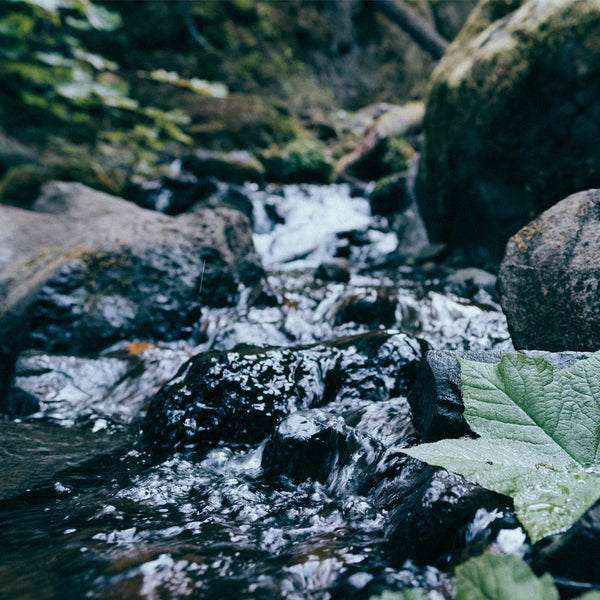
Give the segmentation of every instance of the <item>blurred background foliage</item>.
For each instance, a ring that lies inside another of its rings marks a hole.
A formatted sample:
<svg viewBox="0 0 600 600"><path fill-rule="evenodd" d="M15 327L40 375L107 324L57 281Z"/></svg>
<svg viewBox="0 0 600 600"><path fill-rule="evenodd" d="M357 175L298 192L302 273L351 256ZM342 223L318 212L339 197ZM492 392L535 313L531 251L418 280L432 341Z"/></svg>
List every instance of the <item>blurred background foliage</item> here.
<svg viewBox="0 0 600 600"><path fill-rule="evenodd" d="M353 113L374 102L399 102L422 97L434 61L400 29L380 14L369 0L125 0L103 2L87 0L0 0L0 175L30 156L53 174L117 192L133 174L153 174L159 165L193 146L226 151L241 148L275 154L274 148L306 154L313 162L324 122L330 127L342 119L349 138L361 133L361 118ZM451 0L405 0L435 26L455 28L445 34L454 36L475 0L461 0L453 18L443 14ZM345 152L354 140L342 137L330 150L326 163Z"/></svg>

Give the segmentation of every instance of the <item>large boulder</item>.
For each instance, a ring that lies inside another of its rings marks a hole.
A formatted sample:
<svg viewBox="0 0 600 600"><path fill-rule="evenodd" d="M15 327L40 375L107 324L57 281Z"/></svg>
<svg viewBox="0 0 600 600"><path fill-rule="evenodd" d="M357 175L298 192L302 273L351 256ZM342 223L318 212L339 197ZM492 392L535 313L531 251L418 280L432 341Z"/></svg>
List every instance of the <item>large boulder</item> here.
<svg viewBox="0 0 600 600"><path fill-rule="evenodd" d="M119 198L95 191L80 184L56 182L46 185L30 211L10 206L0 206L0 338L5 356L27 347L71 354L91 354L121 339L171 340L191 337L203 304L222 306L235 302L240 283L254 284L263 272L254 249L248 219L238 211L227 209L206 210L173 218L156 212L144 210Z"/></svg>
<svg viewBox="0 0 600 600"><path fill-rule="evenodd" d="M570 196L543 213L513 236L509 242L501 265L498 282L502 306L515 347L555 351L566 350L597 351L600 347L600 297L598 291L600 274L600 190L591 190Z"/></svg>
<svg viewBox="0 0 600 600"><path fill-rule="evenodd" d="M600 0L482 0L433 73L427 102L424 123L425 145L419 178L419 203L432 240L484 249L483 257L490 263L499 263L507 239L536 215L571 193L600 185L600 55Z"/></svg>

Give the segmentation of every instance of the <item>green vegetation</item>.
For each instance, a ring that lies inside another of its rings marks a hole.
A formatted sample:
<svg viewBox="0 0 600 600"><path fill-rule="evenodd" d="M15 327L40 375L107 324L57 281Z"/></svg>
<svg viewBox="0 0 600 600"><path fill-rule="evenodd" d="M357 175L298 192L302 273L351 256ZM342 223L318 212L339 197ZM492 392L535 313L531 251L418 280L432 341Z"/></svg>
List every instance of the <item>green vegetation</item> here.
<svg viewBox="0 0 600 600"><path fill-rule="evenodd" d="M460 359L462 375L462 394L465 407L464 416L472 431L481 436L476 439L449 439L404 450L410 456L461 474L487 488L512 497L518 517L527 530L533 542L571 526L600 496L600 359L600 352L563 370L555 369L545 358L507 353L496 366Z"/></svg>
<svg viewBox="0 0 600 600"><path fill-rule="evenodd" d="M289 159L276 179L288 180L296 175L316 181L329 181L332 160L347 152L363 132L346 131L322 143L310 124L335 121L339 108L353 110L375 101L399 102L422 91L432 62L414 51L405 61L406 46L414 49L412 41L367 3L285 1L285 6L274 0L204 0L200 2L113 2L98 0L0 0L0 139L18 140L28 151L27 160L44 168L77 162L79 171L96 174L85 182L119 194L132 175L156 177L162 165L196 147L220 151L243 150L264 152L269 165ZM386 159L394 166L403 161L401 143L390 150ZM0 161L0 176L22 161ZM29 192L20 199L7 194L7 202L27 205Z"/></svg>
<svg viewBox="0 0 600 600"><path fill-rule="evenodd" d="M305 139L297 139L282 148L270 148L263 152L261 156L266 169L266 179L283 183L294 182L325 183L329 182L333 173L334 163L325 145L317 140Z"/></svg>

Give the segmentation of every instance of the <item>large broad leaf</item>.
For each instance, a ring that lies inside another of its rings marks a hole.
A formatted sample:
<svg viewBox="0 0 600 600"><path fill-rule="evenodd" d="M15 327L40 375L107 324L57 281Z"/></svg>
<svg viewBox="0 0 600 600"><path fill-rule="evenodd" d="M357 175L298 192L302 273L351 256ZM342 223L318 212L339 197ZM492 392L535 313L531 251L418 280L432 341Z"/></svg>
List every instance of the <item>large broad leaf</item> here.
<svg viewBox="0 0 600 600"><path fill-rule="evenodd" d="M559 600L559 593L553 582L551 575L545 574L539 579L521 558L511 555L499 555L487 552L482 555L471 559L456 568L456 583L457 591L456 600ZM419 595L411 590L400 592L384 592L379 596L372 596L369 600L428 600L428 596ZM600 600L600 591L591 591L580 596L575 600Z"/></svg>
<svg viewBox="0 0 600 600"><path fill-rule="evenodd" d="M551 575L547 574L538 579L527 564L521 559L512 555L500 555L488 553L481 556L471 559L456 568L457 600L559 600L559 594L553 582Z"/></svg>
<svg viewBox="0 0 600 600"><path fill-rule="evenodd" d="M545 358L506 353L497 366L460 359L462 375L462 392L466 421L479 438L445 440L404 450L410 456L461 474L485 487L512 497L518 516L534 542L545 536L569 528L600 496L600 352L563 370L555 369Z"/></svg>

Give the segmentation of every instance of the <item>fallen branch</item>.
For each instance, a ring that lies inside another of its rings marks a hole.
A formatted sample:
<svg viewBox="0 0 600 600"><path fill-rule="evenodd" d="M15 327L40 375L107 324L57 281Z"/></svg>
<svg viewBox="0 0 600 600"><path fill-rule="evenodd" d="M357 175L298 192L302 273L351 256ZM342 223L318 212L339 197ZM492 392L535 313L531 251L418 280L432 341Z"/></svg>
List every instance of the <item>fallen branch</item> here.
<svg viewBox="0 0 600 600"><path fill-rule="evenodd" d="M401 0L370 0L374 5L378 9L390 20L396 24L408 34L421 48L429 53L436 59L441 58L445 52L449 44L447 40L441 36L427 20L416 13Z"/></svg>

